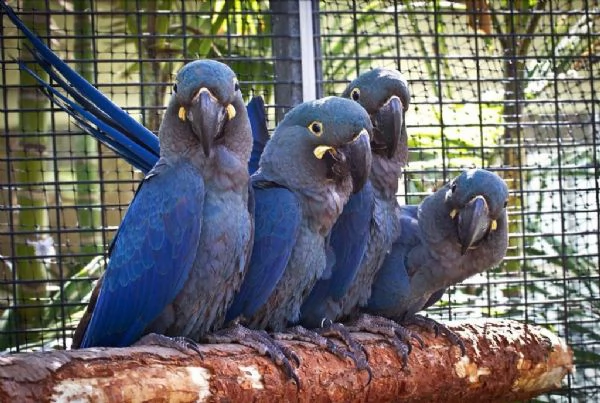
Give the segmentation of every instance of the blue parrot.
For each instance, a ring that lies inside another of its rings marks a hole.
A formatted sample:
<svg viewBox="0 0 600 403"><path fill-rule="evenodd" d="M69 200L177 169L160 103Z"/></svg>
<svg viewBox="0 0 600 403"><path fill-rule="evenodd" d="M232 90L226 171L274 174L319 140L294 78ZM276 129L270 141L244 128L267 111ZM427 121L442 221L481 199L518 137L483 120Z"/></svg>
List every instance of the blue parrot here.
<svg viewBox="0 0 600 403"><path fill-rule="evenodd" d="M350 83L342 95L359 103L369 114L374 127L371 142L373 157L372 168L368 182L359 193L353 195L332 230L330 237L332 256L328 272L319 280L303 303L301 311L301 324L310 327L319 327L324 321L338 321L356 313L359 306L366 304L374 276L389 249L399 230L396 218L398 207L396 196L401 168L407 163L408 148L404 115L409 105L410 95L407 82L397 70L378 68L362 74Z"/></svg>
<svg viewBox="0 0 600 403"><path fill-rule="evenodd" d="M351 194L360 190L367 179L371 161L368 133L373 129L367 112L355 102L337 97L328 97L322 99L303 103L290 110L274 131L261 156L259 169L251 178L255 193L256 206L254 244L249 268L242 285L227 314L227 320L238 320L250 329L259 330L282 331L291 323L298 323L301 302L326 268L326 238ZM222 332L231 340L251 344L253 336L247 330L239 326ZM335 353L335 344L330 342L326 344Z"/></svg>
<svg viewBox="0 0 600 403"><path fill-rule="evenodd" d="M508 190L504 181L496 174L482 169L472 169L466 171L428 197L419 206L402 206L400 213L401 231L376 276L367 306L361 310L366 313L379 316L404 324L413 323L431 328L431 321L435 330L439 329L465 353L464 345L457 335L444 326L416 313L438 301L447 287L458 283L475 274L489 269L499 264L506 254L508 243L508 222L506 209L508 196ZM394 323L390 321L390 333L399 330Z"/></svg>
<svg viewBox="0 0 600 403"><path fill-rule="evenodd" d="M151 333L189 338L195 340L223 324L224 314L241 283L251 248L252 224L249 202L247 165L251 146L250 127L235 74L226 66L216 61L200 60L185 65L177 74L174 92L159 130L161 157L143 181L117 233L110 252L110 258L89 323L84 331L81 347L130 345L143 335Z"/></svg>
<svg viewBox="0 0 600 403"><path fill-rule="evenodd" d="M186 64L177 74L171 98L159 130L160 148L158 138L130 117L64 63L32 33L4 3L0 3L4 11L33 44L38 62L73 98L68 98L36 76L49 96L72 116L79 125L147 174L134 197L111 245L109 262L105 273L97 285L85 315L74 335L74 347L131 345L145 335L154 334L198 340L213 329L222 327L226 311L240 285L247 267L252 245L252 202L247 165L252 145L251 128L237 79L230 67L216 61L200 60ZM154 342L167 339L153 337Z"/></svg>

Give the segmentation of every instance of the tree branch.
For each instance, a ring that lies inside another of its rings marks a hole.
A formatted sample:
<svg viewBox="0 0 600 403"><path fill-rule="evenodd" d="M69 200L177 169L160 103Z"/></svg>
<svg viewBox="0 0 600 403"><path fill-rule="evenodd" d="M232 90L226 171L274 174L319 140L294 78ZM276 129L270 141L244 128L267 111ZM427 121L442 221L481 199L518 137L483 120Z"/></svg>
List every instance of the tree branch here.
<svg viewBox="0 0 600 403"><path fill-rule="evenodd" d="M222 400L243 401L388 401L403 399L414 401L510 401L526 399L559 387L564 376L572 370L572 352L561 340L546 329L508 320L453 322L448 325L462 337L467 348L467 356L461 357L458 348L450 345L443 337L435 337L427 331L413 327L423 338L427 346L423 349L415 347L410 355L408 369L403 370L395 351L382 337L361 333L356 335L365 345L373 372L372 382L366 386L367 374L356 370L350 361L342 361L312 345L300 342L285 342L297 352L303 362L297 370L302 382L302 388L287 380L280 369L266 358L238 345L207 345L201 347L204 357L155 346L142 346L126 348L102 348L17 354L0 357L0 401L40 402L45 401L218 401Z"/></svg>

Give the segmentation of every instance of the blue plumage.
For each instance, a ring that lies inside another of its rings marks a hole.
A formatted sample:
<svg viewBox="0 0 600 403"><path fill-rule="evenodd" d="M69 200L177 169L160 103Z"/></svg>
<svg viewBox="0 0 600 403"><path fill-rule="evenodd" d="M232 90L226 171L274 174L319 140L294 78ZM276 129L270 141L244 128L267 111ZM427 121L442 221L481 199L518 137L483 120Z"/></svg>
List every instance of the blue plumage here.
<svg viewBox="0 0 600 403"><path fill-rule="evenodd" d="M33 54L37 62L76 102L67 101L67 107L72 108L74 113L80 113L73 106L79 103L95 116L91 119L86 115L82 121L96 125L101 121L115 129L115 133L109 133L103 130L97 130L90 133L106 144L113 144L113 148L119 148L124 157L127 157L129 162L133 164L144 172L148 172L158 158L159 140L154 134L134 119L94 87L80 75L66 64L33 33L18 17L10 7L1 1L0 6L4 12L24 35L29 39L34 47ZM42 82L43 86L51 93L56 94L47 83ZM143 160L153 154L157 157L153 162ZM109 138L114 134L114 138ZM126 152L129 148L130 152Z"/></svg>
<svg viewBox="0 0 600 403"><path fill-rule="evenodd" d="M106 346L125 346L150 333L199 339L207 332L223 324L226 310L244 275L250 255L252 234L252 198L249 192L247 166L252 141L249 121L235 74L224 64L209 60L199 60L186 64L177 74L174 90L159 130L160 148L158 138L109 100L63 62L32 33L27 29L10 8L2 3L7 14L32 42L37 61L71 98L66 97L36 76L46 94L84 129L143 171L149 172L131 204L112 245L107 270L96 286L86 312L73 336L73 347Z"/></svg>
<svg viewBox="0 0 600 403"><path fill-rule="evenodd" d="M203 211L204 183L195 168L186 162L182 161L172 165L164 161L158 163L144 180L131 204L114 240L109 264L103 278L104 285L80 347L103 345L116 346L127 346L138 340L146 328L176 296L182 289L196 257L202 228L201 216ZM167 187L171 190L166 195L163 190Z"/></svg>
<svg viewBox="0 0 600 403"><path fill-rule="evenodd" d="M357 191L363 186L369 167L365 166L370 159L363 156L370 152L366 132L372 128L367 114L358 104L341 98L331 97L320 100L304 103L291 110L277 127L272 138L268 141L260 160L260 168L253 178L254 184L271 183L277 187L263 189L257 188L256 203L257 227L255 233L254 250L248 273L228 315L228 319L234 319L239 313L250 328L282 330L286 325L297 321L301 301L325 269L326 244L325 239L352 191L354 182L359 183ZM260 224L258 216L263 208L274 209L274 213L262 214L271 222ZM286 205L275 207L275 191L285 196ZM362 166L353 167L349 155L362 162ZM290 227L276 234L271 233L281 225ZM288 207L288 201L293 208Z"/></svg>
<svg viewBox="0 0 600 403"><path fill-rule="evenodd" d="M365 311L399 321L404 321L437 301L446 287L453 285L477 273L482 272L498 264L505 255L508 243L508 221L506 213L507 187L503 180L494 173L481 169L468 170L427 198L418 206L408 206L402 207L400 216L402 231L394 243L391 252L385 260L373 284L372 293Z"/></svg>
<svg viewBox="0 0 600 403"><path fill-rule="evenodd" d="M269 139L269 136L266 119L265 107L263 98L255 95L247 105L247 109L252 132L253 142L251 154L248 164L248 170L251 176L259 169L259 161L265 146Z"/></svg>
<svg viewBox="0 0 600 403"><path fill-rule="evenodd" d="M338 312L335 307L327 305L328 300L339 301L345 294L354 280L359 265L366 250L374 204L374 197L372 184L368 181L362 189L350 198L342 213L336 222L330 234L328 243L330 251L327 261L328 267L302 304L301 313L301 321L304 326L315 328L319 327L325 318L330 318L332 310Z"/></svg>
<svg viewBox="0 0 600 403"><path fill-rule="evenodd" d="M287 265L297 238L301 220L301 211L299 201L296 195L288 189L268 182L253 181L255 201L255 227L253 248L248 272L244 280L244 285L240 290L227 314L226 320L229 321L241 316L249 318L266 302L280 280Z"/></svg>
<svg viewBox="0 0 600 403"><path fill-rule="evenodd" d="M371 143L373 160L369 183L349 201L333 229L330 238L330 244L333 260L330 264L331 269L326 276L320 279L302 305L300 324L311 327L319 326L324 320L337 321L357 313L358 307L366 304L370 291L370 286L376 273L398 232L396 192L401 168L407 161L407 140L404 116L410 100L407 82L398 71L383 69L374 69L359 76L349 84L342 95L362 105L369 114L374 127Z"/></svg>

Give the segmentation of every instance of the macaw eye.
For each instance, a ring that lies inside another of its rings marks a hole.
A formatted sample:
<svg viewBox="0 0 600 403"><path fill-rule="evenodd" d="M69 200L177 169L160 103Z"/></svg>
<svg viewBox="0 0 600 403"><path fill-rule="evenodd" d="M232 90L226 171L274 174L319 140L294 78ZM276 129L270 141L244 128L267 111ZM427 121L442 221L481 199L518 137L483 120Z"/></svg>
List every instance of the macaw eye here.
<svg viewBox="0 0 600 403"><path fill-rule="evenodd" d="M358 88L353 88L351 92L351 97L354 101L358 101L360 97L360 89Z"/></svg>
<svg viewBox="0 0 600 403"><path fill-rule="evenodd" d="M505 201L504 204L504 208L506 208L508 204L508 201Z"/></svg>
<svg viewBox="0 0 600 403"><path fill-rule="evenodd" d="M176 82L173 86L173 92L176 93L177 91L177 86Z"/></svg>
<svg viewBox="0 0 600 403"><path fill-rule="evenodd" d="M319 136L321 135L323 130L322 123L317 121L313 121L308 127L311 132L317 136Z"/></svg>
<svg viewBox="0 0 600 403"><path fill-rule="evenodd" d="M234 91L236 91L236 93L239 89L240 91L240 86L238 80L234 78Z"/></svg>
<svg viewBox="0 0 600 403"><path fill-rule="evenodd" d="M456 191L457 186L456 182L453 182L451 186L451 191L454 192Z"/></svg>

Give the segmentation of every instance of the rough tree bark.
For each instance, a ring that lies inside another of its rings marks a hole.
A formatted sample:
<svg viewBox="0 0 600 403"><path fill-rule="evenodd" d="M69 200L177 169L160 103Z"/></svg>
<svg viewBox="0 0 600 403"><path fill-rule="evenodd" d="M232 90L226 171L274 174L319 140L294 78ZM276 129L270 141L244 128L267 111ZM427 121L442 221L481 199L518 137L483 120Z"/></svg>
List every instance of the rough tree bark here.
<svg viewBox="0 0 600 403"><path fill-rule="evenodd" d="M286 379L281 370L267 359L242 346L232 345L202 345L203 357L161 347L147 346L124 348L100 348L39 353L25 353L0 357L0 401L38 402L51 401L92 401L96 402L119 401L185 402L200 401L337 401L341 402L410 400L414 402L425 401L513 401L529 398L559 387L564 376L573 369L572 352L561 339L545 329L508 320L488 321L453 322L449 326L462 336L467 348L467 355L461 358L459 348L450 345L444 338L414 328L423 338L428 348L414 348L409 360L408 369L403 370L395 351L382 337L362 333L356 335L365 345L373 372L372 382L367 386L367 374L356 370L350 361L345 362L311 345L300 342L288 342L303 360L297 371L302 381L301 389Z"/></svg>

